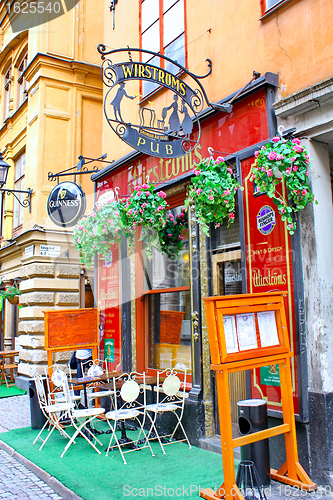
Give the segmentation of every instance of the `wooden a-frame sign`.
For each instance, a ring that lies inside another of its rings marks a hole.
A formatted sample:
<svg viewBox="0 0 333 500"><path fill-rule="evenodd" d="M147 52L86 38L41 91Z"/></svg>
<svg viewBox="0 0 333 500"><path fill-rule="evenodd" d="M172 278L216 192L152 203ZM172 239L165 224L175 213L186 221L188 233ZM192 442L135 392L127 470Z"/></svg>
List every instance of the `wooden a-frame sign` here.
<svg viewBox="0 0 333 500"><path fill-rule="evenodd" d="M298 461L296 430L293 404L290 359L294 355L290 351L286 319L283 300L286 291L204 298L207 321L211 358L211 369L216 371L216 377L219 411L224 482L218 490L206 489L200 491L200 496L208 500L227 499L245 500L236 484L234 462L234 448L285 433L286 461L278 470L271 469L271 479L308 491L316 490L317 485L313 483ZM229 373L257 368L279 363L280 382L283 417L283 424L251 434L233 439L229 387Z"/></svg>
<svg viewBox="0 0 333 500"><path fill-rule="evenodd" d="M44 311L45 335L45 349L47 353L49 368L53 363L53 352L66 351L75 351L81 349L92 349L93 360L97 358L97 352L99 341L99 331L98 327L99 321L99 312L98 308L80 309L56 310Z"/></svg>

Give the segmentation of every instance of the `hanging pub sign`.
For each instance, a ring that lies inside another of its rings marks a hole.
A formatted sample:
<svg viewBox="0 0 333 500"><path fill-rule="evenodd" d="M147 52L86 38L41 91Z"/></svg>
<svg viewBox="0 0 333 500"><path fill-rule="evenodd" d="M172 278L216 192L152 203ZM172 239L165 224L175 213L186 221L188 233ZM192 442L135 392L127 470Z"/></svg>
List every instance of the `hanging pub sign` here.
<svg viewBox="0 0 333 500"><path fill-rule="evenodd" d="M55 186L50 193L47 203L47 209L49 217L57 226L68 227L75 225L85 212L86 204L85 194L80 186L72 182L63 182Z"/></svg>
<svg viewBox="0 0 333 500"><path fill-rule="evenodd" d="M222 105L210 103L203 87L199 80L211 74L211 61L207 58L209 69L208 73L202 77L192 74L177 62L165 56L149 51L135 48L117 49L106 51L105 45L99 45L98 50L102 57L101 73L105 86L110 87L105 96L104 103L104 111L107 121L116 134L125 142L133 148L148 155L163 158L176 158L194 150L200 139L200 126L198 114L202 109L205 101L214 109L227 112L232 111L232 106L228 104ZM126 113L126 100L137 100L141 94L147 94L162 87L169 90L170 99L165 100L158 110L156 103L146 100L138 103L137 123L132 123L134 114L130 113L131 123ZM113 62L105 56L119 57L124 51L129 53L129 61ZM127 89L127 84L132 81L140 81L137 92L133 95ZM132 60L132 53L136 54L143 60L151 60L155 64ZM198 126L198 132L194 140L192 133L194 120ZM145 91L144 81L149 85L149 90ZM187 82L182 80L183 75L187 76ZM163 68L168 67L171 71Z"/></svg>

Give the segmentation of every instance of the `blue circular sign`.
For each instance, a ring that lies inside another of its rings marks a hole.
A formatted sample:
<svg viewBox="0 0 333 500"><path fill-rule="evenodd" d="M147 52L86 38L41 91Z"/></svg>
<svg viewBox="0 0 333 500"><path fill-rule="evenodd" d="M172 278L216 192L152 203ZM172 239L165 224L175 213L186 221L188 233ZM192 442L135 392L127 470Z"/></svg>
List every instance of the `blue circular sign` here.
<svg viewBox="0 0 333 500"><path fill-rule="evenodd" d="M257 228L261 234L266 235L270 234L273 230L275 226L276 223L275 218L275 212L273 208L267 205L264 205L259 211L257 217Z"/></svg>

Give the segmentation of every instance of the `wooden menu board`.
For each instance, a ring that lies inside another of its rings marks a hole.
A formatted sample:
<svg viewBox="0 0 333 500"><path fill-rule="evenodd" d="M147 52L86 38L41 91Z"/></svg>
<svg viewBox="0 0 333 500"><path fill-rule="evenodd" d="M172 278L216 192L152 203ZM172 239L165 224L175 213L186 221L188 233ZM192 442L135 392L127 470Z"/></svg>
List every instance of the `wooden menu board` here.
<svg viewBox="0 0 333 500"><path fill-rule="evenodd" d="M257 358L274 354L285 353L290 351L283 297L287 292L271 292L263 294L250 294L204 298L207 315L207 321L212 363L217 364L241 360Z"/></svg>
<svg viewBox="0 0 333 500"><path fill-rule="evenodd" d="M92 308L88 309L78 309L44 311L45 333L45 350L50 351L62 351L92 348L97 349L99 340L98 335L99 312L97 308Z"/></svg>

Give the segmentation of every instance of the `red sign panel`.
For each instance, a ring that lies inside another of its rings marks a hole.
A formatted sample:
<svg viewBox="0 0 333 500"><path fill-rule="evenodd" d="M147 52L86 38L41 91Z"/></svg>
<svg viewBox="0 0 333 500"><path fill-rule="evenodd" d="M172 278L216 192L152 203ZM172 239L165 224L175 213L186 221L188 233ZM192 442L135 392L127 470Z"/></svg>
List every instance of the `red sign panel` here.
<svg viewBox="0 0 333 500"><path fill-rule="evenodd" d="M293 278L292 267L292 254L290 236L286 228L286 224L282 222L276 207L267 195L254 193L255 186L249 179L251 175L251 169L255 161L253 157L242 162L242 180L244 188L244 216L247 281L247 293L257 293L275 291L287 291L288 293L285 299L285 306L291 351L295 354L291 361L293 393L295 413L299 413L296 343ZM268 367L252 370L251 379L252 397L267 399L269 410L282 411L280 386L278 372L278 366L273 365Z"/></svg>
<svg viewBox="0 0 333 500"><path fill-rule="evenodd" d="M120 315L120 284L119 267L120 263L119 258L119 245L115 245L110 248L109 261L105 263L103 259L99 259L98 266L98 277L99 289L98 302L101 313L100 324L100 347L101 357L108 360L108 369L111 371L121 371L122 367L122 363L121 348L122 344L121 340Z"/></svg>

